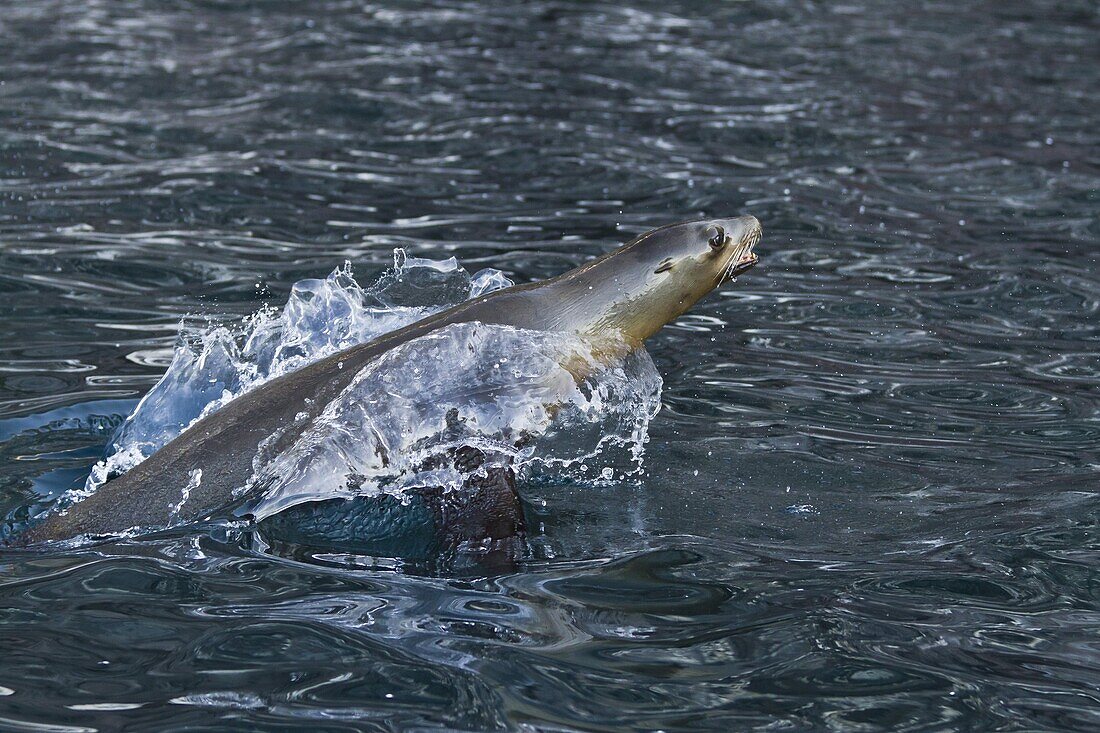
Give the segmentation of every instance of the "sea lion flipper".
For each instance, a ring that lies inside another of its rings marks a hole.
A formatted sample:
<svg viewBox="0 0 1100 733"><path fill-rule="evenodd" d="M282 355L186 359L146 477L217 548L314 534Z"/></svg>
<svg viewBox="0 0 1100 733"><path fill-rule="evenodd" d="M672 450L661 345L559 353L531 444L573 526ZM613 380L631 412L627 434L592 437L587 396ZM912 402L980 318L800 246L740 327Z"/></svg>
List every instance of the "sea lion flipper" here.
<svg viewBox="0 0 1100 733"><path fill-rule="evenodd" d="M459 488L419 487L408 489L403 496L383 495L331 499L299 504L258 522L259 533L270 542L322 550L417 561L429 560L450 554L503 551L512 556L521 548L524 534L523 510L516 488L515 472L507 462L488 458L479 449L463 446L454 452L455 465L467 475L464 484Z"/></svg>

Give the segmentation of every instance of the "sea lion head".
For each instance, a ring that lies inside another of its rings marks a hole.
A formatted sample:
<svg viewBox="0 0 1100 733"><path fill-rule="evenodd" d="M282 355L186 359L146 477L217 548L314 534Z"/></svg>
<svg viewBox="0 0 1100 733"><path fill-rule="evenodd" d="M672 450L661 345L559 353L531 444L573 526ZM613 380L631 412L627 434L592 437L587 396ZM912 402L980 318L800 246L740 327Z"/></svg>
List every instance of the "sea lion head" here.
<svg viewBox="0 0 1100 733"><path fill-rule="evenodd" d="M592 303L600 313L586 331L599 335L615 329L630 341L641 342L658 331L662 326L681 315L717 286L751 269L759 260L752 250L761 238L762 227L753 215L733 218L719 218L685 222L666 226L646 232L619 249L592 263L578 283L593 289L593 282L598 281L603 303Z"/></svg>
<svg viewBox="0 0 1100 733"><path fill-rule="evenodd" d="M736 218L694 221L671 225L654 230L639 237L629 245L645 258L665 255L654 270L654 274L675 273L665 279L671 281L695 282L701 285L710 282L700 297L717 285L731 279L753 267L759 259L751 250L761 240L762 228L755 216L744 216Z"/></svg>

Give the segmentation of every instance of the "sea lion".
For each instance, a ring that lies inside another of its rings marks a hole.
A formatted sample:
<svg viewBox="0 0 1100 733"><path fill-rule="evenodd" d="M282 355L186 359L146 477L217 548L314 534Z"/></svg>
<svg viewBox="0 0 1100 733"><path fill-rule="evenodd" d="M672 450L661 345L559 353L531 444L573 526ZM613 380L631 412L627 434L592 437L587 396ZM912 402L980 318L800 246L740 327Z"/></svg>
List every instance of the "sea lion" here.
<svg viewBox="0 0 1100 733"><path fill-rule="evenodd" d="M753 216L676 223L646 232L622 247L563 274L544 281L502 289L468 301L366 343L351 347L252 389L195 423L143 462L69 506L55 508L30 524L17 541L28 544L79 537L93 539L137 528L147 529L220 517L241 501L235 494L253 477L253 459L261 452L274 457L289 448L365 365L397 346L452 324L478 322L532 330L574 334L589 343L598 359L609 362L630 352L718 285L751 268L758 261L752 249L761 237L761 225ZM493 531L475 521L470 534Z"/></svg>

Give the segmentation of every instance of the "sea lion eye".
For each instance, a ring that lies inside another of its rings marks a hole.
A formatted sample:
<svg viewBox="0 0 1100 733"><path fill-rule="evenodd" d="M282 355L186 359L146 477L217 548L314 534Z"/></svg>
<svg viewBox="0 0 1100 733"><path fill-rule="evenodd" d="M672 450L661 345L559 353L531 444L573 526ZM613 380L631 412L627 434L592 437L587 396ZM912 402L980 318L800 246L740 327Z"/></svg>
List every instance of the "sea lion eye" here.
<svg viewBox="0 0 1100 733"><path fill-rule="evenodd" d="M726 237L724 229L720 226L712 225L706 231L709 246L714 249L719 249L724 245Z"/></svg>

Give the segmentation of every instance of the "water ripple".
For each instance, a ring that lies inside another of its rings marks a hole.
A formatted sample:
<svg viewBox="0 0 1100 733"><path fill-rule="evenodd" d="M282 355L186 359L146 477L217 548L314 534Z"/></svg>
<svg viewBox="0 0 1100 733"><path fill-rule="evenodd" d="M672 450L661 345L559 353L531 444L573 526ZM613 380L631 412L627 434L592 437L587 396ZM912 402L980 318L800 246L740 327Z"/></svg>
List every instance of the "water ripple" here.
<svg viewBox="0 0 1100 733"><path fill-rule="evenodd" d="M664 406L652 424L643 478L609 485L543 481L527 485L531 554L523 563L440 578L395 571L393 563L339 554L284 557L233 528L215 527L79 552L0 554L0 727L16 730L214 729L425 730L1094 730L1100 722L1097 669L1100 436L1100 278L1094 2L899 3L528 3L496 8L481 2L269 3L42 0L5 7L0 53L0 510L14 521L82 482L114 430L166 367L181 324L222 323L286 301L292 284L351 261L364 276L388 265L393 250L503 270L518 283L555 275L650 227L687 217L752 212L765 223L761 265L660 334L649 350L665 379Z"/></svg>

